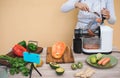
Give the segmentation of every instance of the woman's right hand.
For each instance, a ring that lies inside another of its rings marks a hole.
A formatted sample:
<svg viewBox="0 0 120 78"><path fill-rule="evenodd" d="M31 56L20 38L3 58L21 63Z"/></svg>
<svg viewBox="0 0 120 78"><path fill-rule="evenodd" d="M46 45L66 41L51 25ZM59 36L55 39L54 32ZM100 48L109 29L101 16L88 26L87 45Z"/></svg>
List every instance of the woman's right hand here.
<svg viewBox="0 0 120 78"><path fill-rule="evenodd" d="M75 2L75 7L83 11L88 11L89 13L89 8L87 4L78 2L76 4Z"/></svg>

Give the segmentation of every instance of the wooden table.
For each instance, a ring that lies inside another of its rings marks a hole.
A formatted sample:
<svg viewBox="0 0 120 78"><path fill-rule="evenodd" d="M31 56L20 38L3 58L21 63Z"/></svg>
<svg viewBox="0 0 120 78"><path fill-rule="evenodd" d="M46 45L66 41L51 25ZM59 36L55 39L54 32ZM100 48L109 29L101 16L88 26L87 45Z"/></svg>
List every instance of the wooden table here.
<svg viewBox="0 0 120 78"><path fill-rule="evenodd" d="M86 55L82 53L81 54L77 54L73 53L75 61L76 62L80 61L83 62L83 67L82 69L72 70L71 67L71 63L70 63L61 64L59 65L65 69L65 73L64 74L60 76L56 75L55 70L51 69L49 65L47 64L46 63L46 47L41 54L41 59L43 59L44 63L42 67L37 68L41 73L41 74L44 76L40 77L37 72L33 70L32 78L75 78L74 75L75 73L80 71L83 70L87 69L89 67L95 70L97 72L90 78L120 78L120 54L119 52L117 53L118 52L114 52L110 55L114 56L118 59L118 63L115 67L108 69L98 69L90 66L85 62L86 58L90 55ZM7 78L28 78L30 77L25 77L20 74L12 76L10 74L8 75L9 77Z"/></svg>

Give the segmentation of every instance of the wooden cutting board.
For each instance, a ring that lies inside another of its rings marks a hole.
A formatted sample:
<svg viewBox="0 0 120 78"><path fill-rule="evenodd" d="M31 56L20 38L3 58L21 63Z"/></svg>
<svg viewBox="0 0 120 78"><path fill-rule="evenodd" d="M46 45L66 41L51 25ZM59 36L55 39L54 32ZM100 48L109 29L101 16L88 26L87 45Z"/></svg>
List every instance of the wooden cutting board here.
<svg viewBox="0 0 120 78"><path fill-rule="evenodd" d="M72 51L70 47L66 47L64 54L62 57L63 58L57 59L53 58L51 54L52 50L52 47L48 47L47 49L46 62L48 64L50 62L63 63L73 63L74 61L74 59Z"/></svg>
<svg viewBox="0 0 120 78"><path fill-rule="evenodd" d="M7 54L5 54L11 57L19 57L17 56L12 52L14 51L11 51ZM34 53L40 54L43 50L43 48L42 47L38 47L36 52Z"/></svg>

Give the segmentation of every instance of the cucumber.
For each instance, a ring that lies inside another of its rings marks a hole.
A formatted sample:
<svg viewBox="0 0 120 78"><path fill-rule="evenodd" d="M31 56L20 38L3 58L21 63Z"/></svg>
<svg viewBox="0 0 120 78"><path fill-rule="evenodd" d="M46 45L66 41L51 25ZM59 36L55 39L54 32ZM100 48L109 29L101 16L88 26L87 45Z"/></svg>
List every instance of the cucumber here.
<svg viewBox="0 0 120 78"><path fill-rule="evenodd" d="M64 72L65 71L64 68L59 67L59 68L56 69L57 76L58 75L62 75Z"/></svg>
<svg viewBox="0 0 120 78"><path fill-rule="evenodd" d="M54 62L50 62L49 64L52 69L55 69L60 67L60 65Z"/></svg>

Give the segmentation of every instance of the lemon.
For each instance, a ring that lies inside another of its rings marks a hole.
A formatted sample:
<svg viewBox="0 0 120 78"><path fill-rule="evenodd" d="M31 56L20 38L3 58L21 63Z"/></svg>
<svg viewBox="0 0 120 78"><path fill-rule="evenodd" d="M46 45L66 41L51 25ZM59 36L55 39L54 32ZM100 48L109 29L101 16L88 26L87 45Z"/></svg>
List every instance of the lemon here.
<svg viewBox="0 0 120 78"><path fill-rule="evenodd" d="M44 63L42 59L41 59L39 64L36 65L36 67L41 67L43 64Z"/></svg>

